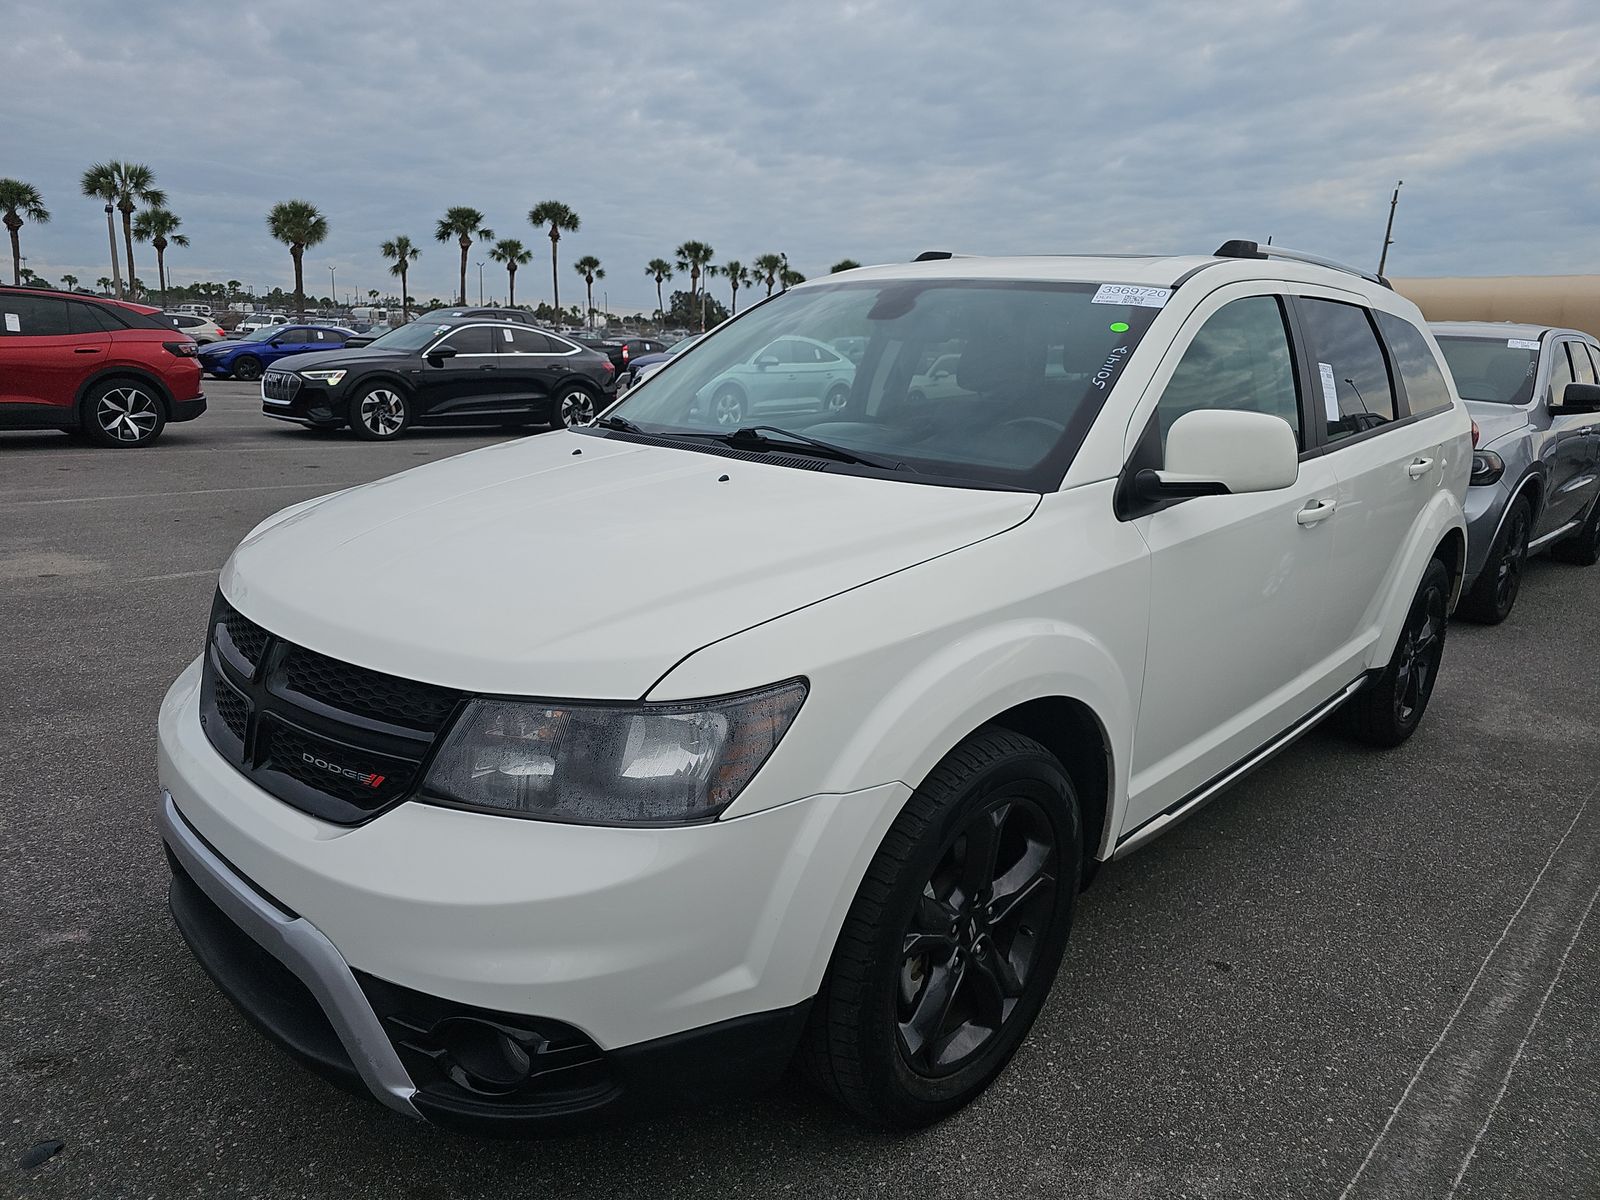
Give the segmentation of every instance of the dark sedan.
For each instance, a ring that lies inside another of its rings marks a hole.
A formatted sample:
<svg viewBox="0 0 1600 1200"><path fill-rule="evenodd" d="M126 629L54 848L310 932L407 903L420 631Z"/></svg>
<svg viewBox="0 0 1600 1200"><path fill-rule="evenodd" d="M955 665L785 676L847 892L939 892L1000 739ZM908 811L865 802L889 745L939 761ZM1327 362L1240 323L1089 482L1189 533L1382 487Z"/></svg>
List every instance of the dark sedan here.
<svg viewBox="0 0 1600 1200"><path fill-rule="evenodd" d="M509 427L539 424L562 428L587 423L607 403L615 371L606 355L525 325L465 316L439 319L430 316L395 330L362 347L300 357L270 369L262 378L263 412L268 416L326 430L349 425L358 437L369 440L395 439L414 425L495 425Z"/></svg>

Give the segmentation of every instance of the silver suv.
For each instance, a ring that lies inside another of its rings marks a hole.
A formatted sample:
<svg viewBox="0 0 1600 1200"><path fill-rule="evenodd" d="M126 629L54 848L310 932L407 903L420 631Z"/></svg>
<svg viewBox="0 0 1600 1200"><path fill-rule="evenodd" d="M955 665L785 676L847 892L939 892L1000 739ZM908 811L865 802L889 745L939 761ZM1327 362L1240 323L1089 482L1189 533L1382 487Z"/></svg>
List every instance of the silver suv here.
<svg viewBox="0 0 1600 1200"><path fill-rule="evenodd" d="M1466 505L1470 544L1460 614L1485 623L1499 623L1509 615L1519 591L1527 555L1547 547L1560 560L1588 566L1600 559L1600 343L1576 330L1494 322L1432 323L1431 326L1476 427L1473 469Z"/></svg>

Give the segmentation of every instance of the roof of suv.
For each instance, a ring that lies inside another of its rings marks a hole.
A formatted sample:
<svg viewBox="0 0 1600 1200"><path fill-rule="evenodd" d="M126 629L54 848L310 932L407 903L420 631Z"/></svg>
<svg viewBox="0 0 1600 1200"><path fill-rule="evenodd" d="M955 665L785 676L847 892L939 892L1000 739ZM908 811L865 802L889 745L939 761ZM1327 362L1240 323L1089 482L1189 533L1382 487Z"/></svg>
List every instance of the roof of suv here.
<svg viewBox="0 0 1600 1200"><path fill-rule="evenodd" d="M1536 340L1546 333L1551 333L1594 340L1593 335L1569 328L1525 323L1488 321L1458 321L1454 322L1430 322L1429 327L1437 336L1474 337L1498 338L1503 337Z"/></svg>

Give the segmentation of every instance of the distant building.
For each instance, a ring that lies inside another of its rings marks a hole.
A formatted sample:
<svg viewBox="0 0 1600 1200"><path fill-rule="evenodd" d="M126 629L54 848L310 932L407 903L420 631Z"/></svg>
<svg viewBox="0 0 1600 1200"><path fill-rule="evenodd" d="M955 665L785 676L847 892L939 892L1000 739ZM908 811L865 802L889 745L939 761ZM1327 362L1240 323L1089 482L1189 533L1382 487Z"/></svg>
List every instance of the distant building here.
<svg viewBox="0 0 1600 1200"><path fill-rule="evenodd" d="M1466 320L1501 321L1568 327L1600 337L1600 275L1566 275L1556 276L1458 277L1391 279L1398 292L1417 304L1429 321Z"/></svg>

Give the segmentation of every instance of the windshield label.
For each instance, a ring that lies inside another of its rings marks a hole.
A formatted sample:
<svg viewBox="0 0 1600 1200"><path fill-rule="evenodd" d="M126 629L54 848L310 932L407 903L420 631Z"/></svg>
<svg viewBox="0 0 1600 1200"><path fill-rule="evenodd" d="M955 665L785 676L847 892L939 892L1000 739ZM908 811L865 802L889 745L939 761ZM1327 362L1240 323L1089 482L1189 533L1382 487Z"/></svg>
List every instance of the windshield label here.
<svg viewBox="0 0 1600 1200"><path fill-rule="evenodd" d="M1170 297L1171 289L1118 284L1101 284L1091 302L1098 304L1111 304L1155 308L1163 308Z"/></svg>
<svg viewBox="0 0 1600 1200"><path fill-rule="evenodd" d="M1515 349L1538 350L1540 344L1537 340L1533 340L1512 338L1507 340L1507 347Z"/></svg>
<svg viewBox="0 0 1600 1200"><path fill-rule="evenodd" d="M1130 350L1128 346L1118 346L1111 350L1100 368L1091 380L1092 386L1103 391L1109 387L1115 376L1127 360Z"/></svg>

